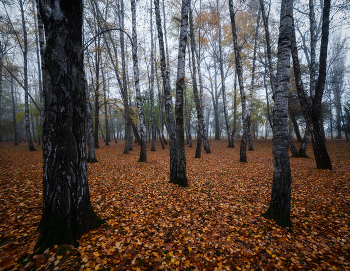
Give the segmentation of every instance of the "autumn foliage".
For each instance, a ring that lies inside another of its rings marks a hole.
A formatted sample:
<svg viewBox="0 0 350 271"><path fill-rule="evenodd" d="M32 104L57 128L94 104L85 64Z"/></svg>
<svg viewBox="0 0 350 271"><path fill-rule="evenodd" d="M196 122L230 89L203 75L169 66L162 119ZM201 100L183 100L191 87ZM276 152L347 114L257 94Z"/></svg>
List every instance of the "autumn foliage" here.
<svg viewBox="0 0 350 271"><path fill-rule="evenodd" d="M34 247L38 237L36 229L40 220L42 208L42 151L28 152L27 145L13 146L12 142L0 144L0 270L172 270L322 270L350 270L350 264L350 195L350 146L348 142L332 140L326 144L333 163L333 170L317 170L311 149L308 154L312 159L290 158L292 173L292 229L282 229L273 222L259 216L267 209L270 197L273 171L271 141L255 141L254 146L255 151L248 153L249 163L239 163L239 148L226 148L226 140L211 142L211 154L203 154L201 159L194 159L195 148L186 148L187 171L189 187L184 188L169 183L169 149L162 150L160 144L156 146L156 152L149 152L147 163L138 163L139 146L134 145L134 150L129 155L123 154L123 143L102 145L96 151L98 163L88 165L88 172L92 205L96 213L108 222L102 226L79 239L79 247L64 246L56 247L39 255L34 255Z"/></svg>

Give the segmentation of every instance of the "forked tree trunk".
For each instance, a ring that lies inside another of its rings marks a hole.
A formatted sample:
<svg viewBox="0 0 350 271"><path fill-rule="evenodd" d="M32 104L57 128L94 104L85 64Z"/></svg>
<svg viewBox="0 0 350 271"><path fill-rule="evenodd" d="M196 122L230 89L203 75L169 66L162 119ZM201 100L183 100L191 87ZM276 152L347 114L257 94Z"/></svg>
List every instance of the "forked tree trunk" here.
<svg viewBox="0 0 350 271"><path fill-rule="evenodd" d="M39 0L39 8L45 27L46 41L45 60L48 76L48 81L45 98L45 117L43 133L43 214L38 229L42 233L35 247L40 248L39 253L43 252L46 248L64 244L76 244L81 235L97 227L103 222L94 212L91 206L87 176L85 131L86 111L86 99L84 69L82 37L83 14L83 2L78 0L68 5L56 0L52 4Z"/></svg>
<svg viewBox="0 0 350 271"><path fill-rule="evenodd" d="M307 126L305 132L305 133L299 149L299 155L300 157L309 158L306 153L307 148L310 136L310 130Z"/></svg>
<svg viewBox="0 0 350 271"><path fill-rule="evenodd" d="M175 130L175 121L173 107L170 82L169 77L169 72L167 68L166 61L164 46L163 32L162 28L161 21L159 6L159 0L154 0L156 17L156 22L158 33L159 47L161 59L161 69L163 81L163 85L165 100L165 105L167 120L170 150L170 182L176 182L177 176L177 159L178 161L177 144Z"/></svg>
<svg viewBox="0 0 350 271"><path fill-rule="evenodd" d="M325 144L325 140L322 127L322 98L324 90L327 70L327 53L329 29L330 0L325 0L324 2L322 22L322 32L319 65L319 73L317 81L315 84L315 90L310 92L312 93L309 101L306 95L301 77L301 70L298 55L297 47L295 41L295 34L294 23L293 26L293 34L292 53L294 72L299 101L309 130L310 128L313 147L316 163L318 169L332 169L331 161ZM310 81L312 78L310 75Z"/></svg>
<svg viewBox="0 0 350 271"><path fill-rule="evenodd" d="M290 216L291 200L291 172L288 151L288 120L287 116L288 108L288 99L290 68L290 59L292 38L293 18L293 0L282 0L280 15L280 30L278 42L277 85L275 95L275 99L273 119L273 160L274 164L273 183L269 209L262 215L268 219L273 219L279 225L283 227L292 227Z"/></svg>
<svg viewBox="0 0 350 271"><path fill-rule="evenodd" d="M242 71L240 53L239 55L239 50L237 38L235 22L235 14L233 8L233 1L229 0L229 6L231 23L233 40L234 45L235 57L236 67L236 71L238 76L238 80L240 89L242 108L242 114L243 132L240 149L240 161L243 162L247 162L246 150L247 144L248 128L246 106L246 100L244 88Z"/></svg>
<svg viewBox="0 0 350 271"><path fill-rule="evenodd" d="M147 162L147 140L145 120L141 95L139 81L138 57L137 54L137 43L136 20L136 4L135 0L131 0L132 23L132 48L133 66L134 78L137 101L138 114L140 122L141 138L141 146L139 162Z"/></svg>

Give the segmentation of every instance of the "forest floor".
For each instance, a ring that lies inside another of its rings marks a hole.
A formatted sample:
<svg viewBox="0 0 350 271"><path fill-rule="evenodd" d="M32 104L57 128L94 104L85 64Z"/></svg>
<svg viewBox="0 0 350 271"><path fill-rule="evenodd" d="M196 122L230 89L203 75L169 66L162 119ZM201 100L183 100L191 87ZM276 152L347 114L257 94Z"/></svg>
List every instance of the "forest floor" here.
<svg viewBox="0 0 350 271"><path fill-rule="evenodd" d="M310 143L308 154L311 158L290 158L292 174L292 198L291 219L294 226L290 229L284 229L260 216L268 207L272 184L273 169L271 141L254 141L254 152L247 152L248 163L239 163L239 141L235 142L235 148L228 149L226 140L211 141L211 154L203 153L201 159L194 159L195 147L186 149L188 182L190 187L184 188L168 183L169 167L169 149L162 150L158 141L155 152L148 151L148 163L138 163L140 146L134 144L134 150L128 155L123 154L123 140L106 147L102 141L96 151L98 163L88 165L88 175L92 206L97 214L108 222L99 228L84 235L79 241L79 247L65 246L56 247L40 255L33 254L38 235L36 229L40 220L42 207L42 155L41 146L36 146L37 152L29 152L27 144L22 143L18 146L13 146L13 142L0 142L0 270L197 270L350 270L350 143L343 140L328 140L327 146L333 165L333 170L317 170Z"/></svg>

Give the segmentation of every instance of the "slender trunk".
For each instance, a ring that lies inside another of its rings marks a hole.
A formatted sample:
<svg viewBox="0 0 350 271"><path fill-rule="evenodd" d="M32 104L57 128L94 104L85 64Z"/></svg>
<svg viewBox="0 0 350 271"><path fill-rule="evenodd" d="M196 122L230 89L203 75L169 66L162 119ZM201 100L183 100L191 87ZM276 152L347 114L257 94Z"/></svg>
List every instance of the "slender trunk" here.
<svg viewBox="0 0 350 271"><path fill-rule="evenodd" d="M105 130L106 132L105 145L109 145L110 140L110 136L108 124L108 117L107 106L106 83L106 79L104 73L104 69L101 69L102 73L103 86L104 100L104 105L105 123Z"/></svg>
<svg viewBox="0 0 350 271"><path fill-rule="evenodd" d="M235 55L236 68L238 79L240 89L242 108L242 114L243 132L240 149L240 161L243 162L247 162L247 158L246 153L248 126L247 119L246 104L246 100L243 81L243 77L241 65L241 59L239 53L239 49L237 39L236 29L235 22L235 16L233 8L233 1L229 0L229 6L231 23L233 39Z"/></svg>
<svg viewBox="0 0 350 271"><path fill-rule="evenodd" d="M324 2L322 22L322 31L319 66L319 74L318 79L315 85L315 91L310 91L315 95L310 97L310 100L307 99L303 86L297 48L296 43L292 42L292 52L294 72L299 101L306 121L311 133L313 148L317 166L318 169L332 169L332 164L325 145L324 135L322 132L321 118L322 100L325 84L327 68L327 53L329 29L330 0L325 0ZM293 25L293 40L295 41L295 30Z"/></svg>
<svg viewBox="0 0 350 271"><path fill-rule="evenodd" d="M288 144L292 154L292 157L299 157L299 154L296 148L292 138L288 132Z"/></svg>
<svg viewBox="0 0 350 271"><path fill-rule="evenodd" d="M100 108L99 103L99 91L100 83L99 79L100 75L99 76L100 68L100 37L98 37L97 45L97 49L95 53L95 66L96 74L95 97L95 134L94 136L95 148L99 148L99 141L98 143L99 135L98 131L99 123L99 112Z"/></svg>
<svg viewBox="0 0 350 271"><path fill-rule="evenodd" d="M14 89L13 78L11 75L11 90L12 106L13 121L14 135L14 145L18 145L17 136L17 128L16 115L15 106L14 93ZM0 72L0 76L2 76L1 74L1 70ZM1 47L1 43L0 45ZM0 64L1 66L1 62Z"/></svg>
<svg viewBox="0 0 350 271"><path fill-rule="evenodd" d="M138 113L140 122L141 138L141 144L140 157L139 162L147 162L147 143L146 132L145 119L143 111L143 106L141 96L139 81L138 57L137 54L137 43L136 20L136 0L131 0L132 22L132 47L133 67L134 77L137 102ZM153 64L152 67L153 70Z"/></svg>
<svg viewBox="0 0 350 271"><path fill-rule="evenodd" d="M27 33L26 22L24 14L24 4L23 0L19 0L19 2L21 13L22 22L23 38L24 48L23 46L23 51L24 73L24 78L25 100L25 121L26 133L27 141L29 145L29 151L35 151L30 130L29 106L28 99L29 92L28 85L28 62L27 58L28 52L28 37Z"/></svg>
<svg viewBox="0 0 350 271"><path fill-rule="evenodd" d="M189 22L190 26L191 48L191 56L193 57L189 57L189 60L192 60L192 67L189 68L191 69L192 68L192 73L191 71L192 79L193 90L195 105L196 103L196 108L198 123L198 129L197 146L195 154L195 158L201 158L201 151L202 139L204 139L204 133L203 127L204 119L203 112L201 106L200 99L198 91L196 75L197 73L196 69L195 48L195 38L193 22L192 7L191 0L189 0L190 7L189 10Z"/></svg>
<svg viewBox="0 0 350 271"><path fill-rule="evenodd" d="M260 17L260 9L258 12L257 24L256 27L254 42L253 58L252 71L251 85L248 103L247 107L248 129L248 138L249 144L248 150L250 151L254 151L253 142L252 131L251 116L251 112L252 100L254 93L255 70L255 66L257 50L257 43L259 31Z"/></svg>
<svg viewBox="0 0 350 271"><path fill-rule="evenodd" d="M88 155L87 162L92 163L98 162L97 161L95 151L95 145L93 127L93 122L91 110L91 107L89 99L90 93L87 87L86 88L86 109L87 129L87 135L88 151Z"/></svg>
<svg viewBox="0 0 350 271"><path fill-rule="evenodd" d="M161 59L161 69L163 80L163 85L165 100L165 105L167 120L169 140L170 150L170 182L176 182L177 176L177 162L178 158L177 149L177 144L175 130L175 120L174 115L173 106L169 76L169 72L166 64L166 60L164 47L163 32L162 28L159 7L159 0L154 0L156 17L156 22L158 33L159 47Z"/></svg>
<svg viewBox="0 0 350 271"><path fill-rule="evenodd" d="M159 129L160 128L157 128L160 142L161 142L162 148L163 149L165 149L164 142L162 138L161 133Z"/></svg>
<svg viewBox="0 0 350 271"><path fill-rule="evenodd" d="M124 40L124 32L120 30L120 41L122 64L122 90L124 106L125 126L125 143L124 152L125 154L129 154L129 147L130 141L129 139L131 135L130 126L130 118L128 93L127 89L126 70ZM119 24L121 29L124 29L124 5L123 0L120 0L119 20Z"/></svg>
<svg viewBox="0 0 350 271"><path fill-rule="evenodd" d="M307 148L310 136L310 130L307 125L306 128L304 136L299 149L299 155L300 157L309 158L306 153Z"/></svg>
<svg viewBox="0 0 350 271"><path fill-rule="evenodd" d="M156 151L155 147L156 133L155 124L154 105L154 57L153 53L154 49L153 34L153 25L152 6L152 0L150 0L150 7L151 5L150 14L150 23L151 43L151 64L151 77L150 92L151 112L152 140L151 151Z"/></svg>
<svg viewBox="0 0 350 271"><path fill-rule="evenodd" d="M271 195L270 205L267 211L262 215L266 218L275 220L277 224L283 227L292 227L290 216L291 200L291 172L288 151L288 125L287 121L289 81L290 73L290 59L292 38L293 18L293 0L283 0L281 4L280 26L280 30L278 42L277 87L276 86L273 120L273 160L274 164L273 183Z"/></svg>
<svg viewBox="0 0 350 271"><path fill-rule="evenodd" d="M289 113L291 121L292 121L294 129L298 142L301 142L302 140L300 133L298 124L296 120L295 115L291 110Z"/></svg>

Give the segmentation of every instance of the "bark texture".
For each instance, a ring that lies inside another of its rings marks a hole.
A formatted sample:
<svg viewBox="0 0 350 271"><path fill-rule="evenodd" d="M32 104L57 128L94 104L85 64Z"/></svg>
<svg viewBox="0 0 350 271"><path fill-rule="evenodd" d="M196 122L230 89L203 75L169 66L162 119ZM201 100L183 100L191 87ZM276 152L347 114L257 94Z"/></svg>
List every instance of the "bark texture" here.
<svg viewBox="0 0 350 271"><path fill-rule="evenodd" d="M241 99L242 107L242 114L243 132L240 149L240 161L243 162L247 162L246 150L247 144L248 128L248 124L246 106L246 100L244 88L243 79L241 60L240 55L237 39L236 29L235 22L235 15L233 7L233 1L229 0L229 6L231 23L233 40L234 46L235 55L236 69L240 90Z"/></svg>
<svg viewBox="0 0 350 271"><path fill-rule="evenodd" d="M185 68L185 60L187 39L188 13L188 0L182 0L181 17L181 23L179 44L178 59L177 71L176 92L175 114L176 118L176 132L178 156L177 171L177 177L175 183L183 187L187 187L186 159L185 152L184 125L184 108Z"/></svg>
<svg viewBox="0 0 350 271"><path fill-rule="evenodd" d="M325 84L327 69L327 53L329 30L330 0L325 0L324 2L322 20L322 32L319 62L319 69L318 78L315 83L314 92L312 89L310 98L307 97L303 86L303 83L301 77L301 71L295 39L295 34L294 23L293 26L293 33L292 54L294 71L296 87L297 87L298 96L305 120L309 129L310 129L312 142L316 163L318 169L332 169L332 164L325 144L325 140L323 131L322 110L322 100ZM312 78L310 75L310 79L312 82Z"/></svg>
<svg viewBox="0 0 350 271"><path fill-rule="evenodd" d="M169 137L170 155L170 182L176 182L177 174L177 145L175 129L175 122L171 92L171 88L170 84L169 73L166 63L166 59L164 45L163 32L161 22L160 12L159 7L159 0L154 0L156 17L156 22L158 34L159 45L161 65L161 70L163 81L163 85L165 100L165 106L166 112L168 133Z"/></svg>
<svg viewBox="0 0 350 271"><path fill-rule="evenodd" d="M47 46L44 53L46 68L49 79L47 86L45 98L45 117L43 133L43 214L38 229L42 233L35 248L40 248L39 253L47 248L62 244L77 244L77 240L84 233L99 226L103 221L93 212L90 201L87 176L86 153L85 125L86 115L86 100L82 38L82 20L83 4L81 0L75 0L68 2L55 1L49 2L39 0L39 10L45 26L46 42Z"/></svg>
<svg viewBox="0 0 350 271"><path fill-rule="evenodd" d="M136 4L135 0L131 0L132 22L132 48L133 66L134 78L137 101L138 114L140 122L141 138L141 146L139 162L147 162L147 139L146 130L145 119L143 111L143 106L141 96L139 80L138 58L137 53L137 43L136 20Z"/></svg>
<svg viewBox="0 0 350 271"><path fill-rule="evenodd" d="M273 182L269 209L262 215L268 219L273 219L279 225L283 227L292 227L290 216L291 200L291 172L288 151L288 141L289 137L288 130L288 98L290 71L290 62L293 22L293 0L282 0L280 16L280 26L278 44L277 84L274 100L273 127L273 161L274 165Z"/></svg>

